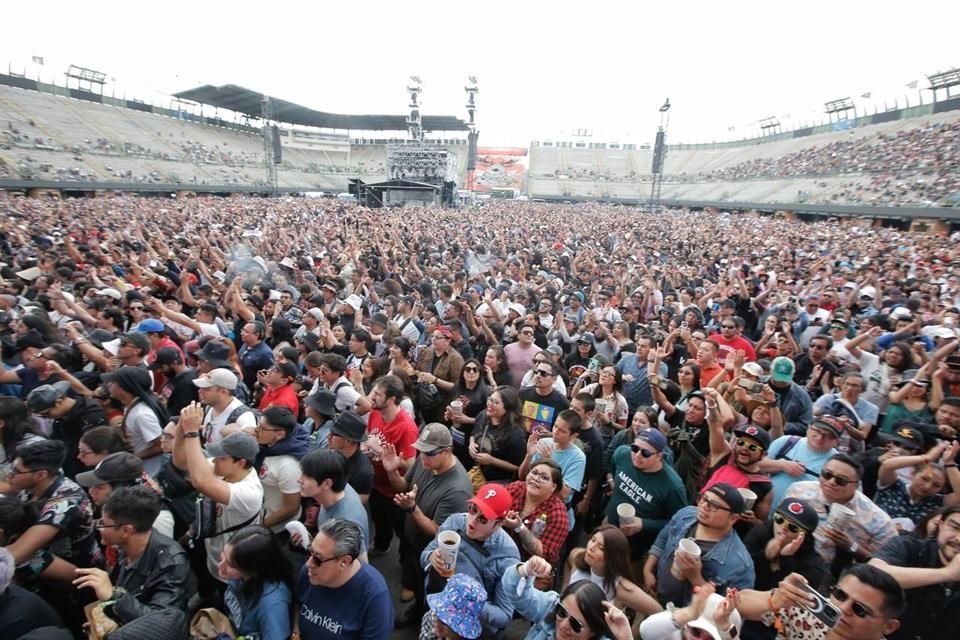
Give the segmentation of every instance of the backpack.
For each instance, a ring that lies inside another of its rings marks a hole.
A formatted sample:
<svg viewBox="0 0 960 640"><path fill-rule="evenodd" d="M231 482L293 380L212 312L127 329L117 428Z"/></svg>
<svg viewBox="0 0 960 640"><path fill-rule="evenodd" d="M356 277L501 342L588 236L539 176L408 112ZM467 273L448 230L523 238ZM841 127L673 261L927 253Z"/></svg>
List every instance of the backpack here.
<svg viewBox="0 0 960 640"><path fill-rule="evenodd" d="M256 423L259 423L259 420L262 414L259 410L248 406L245 403L244 405L236 407L228 416L224 424L227 425L236 423L237 419L242 415L248 412L253 413L254 418Z"/></svg>
<svg viewBox="0 0 960 640"><path fill-rule="evenodd" d="M260 515L260 510L256 511L250 518L238 524L219 531L217 529L217 502L206 496L198 496L194 520L190 532L190 536L187 542L191 550L197 547L203 540L227 534L243 528L255 522Z"/></svg>

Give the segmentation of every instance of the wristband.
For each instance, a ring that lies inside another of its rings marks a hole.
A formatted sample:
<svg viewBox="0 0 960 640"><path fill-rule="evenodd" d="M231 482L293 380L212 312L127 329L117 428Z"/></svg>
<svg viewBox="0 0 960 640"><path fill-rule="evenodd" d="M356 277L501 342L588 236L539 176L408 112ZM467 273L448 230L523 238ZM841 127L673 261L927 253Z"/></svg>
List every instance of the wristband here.
<svg viewBox="0 0 960 640"><path fill-rule="evenodd" d="M516 533L519 534L526 528L525 524L521 522L521 523L515 530Z"/></svg>
<svg viewBox="0 0 960 640"><path fill-rule="evenodd" d="M183 435L184 438L198 438L200 437L200 433L199 431L197 432L184 432Z"/></svg>
<svg viewBox="0 0 960 640"><path fill-rule="evenodd" d="M413 506L408 508L404 508L403 511L408 514L412 513L417 509L417 505L415 503Z"/></svg>
<svg viewBox="0 0 960 640"><path fill-rule="evenodd" d="M854 541L854 542L851 543L849 550L850 553L855 555L858 551L859 547L858 543Z"/></svg>
<svg viewBox="0 0 960 640"><path fill-rule="evenodd" d="M942 465L946 468L957 468L957 463L949 463Z"/></svg>

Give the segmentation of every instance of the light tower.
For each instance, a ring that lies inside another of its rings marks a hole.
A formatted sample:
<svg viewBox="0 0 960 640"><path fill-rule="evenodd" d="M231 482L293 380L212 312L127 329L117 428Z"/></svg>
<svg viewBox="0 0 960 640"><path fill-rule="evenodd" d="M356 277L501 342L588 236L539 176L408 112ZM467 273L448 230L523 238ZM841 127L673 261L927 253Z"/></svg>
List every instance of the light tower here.
<svg viewBox="0 0 960 640"><path fill-rule="evenodd" d="M468 77L468 83L464 88L466 95L466 108L468 117L467 124L469 130L468 135L468 150L466 184L465 187L467 191L473 191L476 165L478 133L476 127L477 96L479 92L477 84L477 78L472 75Z"/></svg>
<svg viewBox="0 0 960 640"><path fill-rule="evenodd" d="M411 84L407 86L407 90L410 94L409 113L406 123L408 127L408 132L412 140L418 142L423 140L423 134L420 101L420 95L422 92L422 82L420 77L412 74L410 77Z"/></svg>

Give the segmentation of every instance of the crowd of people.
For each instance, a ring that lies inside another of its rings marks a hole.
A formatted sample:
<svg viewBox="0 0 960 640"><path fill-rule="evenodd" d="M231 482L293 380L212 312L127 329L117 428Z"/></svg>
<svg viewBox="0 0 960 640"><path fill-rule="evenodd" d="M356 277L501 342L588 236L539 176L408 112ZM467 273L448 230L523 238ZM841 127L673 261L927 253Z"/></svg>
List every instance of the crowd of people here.
<svg viewBox="0 0 960 640"><path fill-rule="evenodd" d="M951 638L960 619L960 352L960 261L956 235L910 233L853 220L810 223L753 214L496 201L472 209L367 209L334 200L247 197L168 199L123 196L61 200L0 197L0 617L4 637L46 638L384 638L407 632L423 638L627 638L899 640ZM384 574L398 574L402 593L392 593Z"/></svg>

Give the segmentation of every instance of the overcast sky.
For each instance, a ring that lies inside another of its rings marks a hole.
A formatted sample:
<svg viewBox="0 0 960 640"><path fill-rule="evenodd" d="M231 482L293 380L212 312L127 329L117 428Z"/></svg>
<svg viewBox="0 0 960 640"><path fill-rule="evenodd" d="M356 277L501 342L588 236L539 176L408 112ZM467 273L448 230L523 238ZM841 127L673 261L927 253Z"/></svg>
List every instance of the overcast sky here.
<svg viewBox="0 0 960 640"><path fill-rule="evenodd" d="M463 87L468 73L478 76L480 145L527 145L532 140L572 139L574 130L592 130L594 142L651 142L665 97L671 101L668 141L675 143L741 138L758 132L758 119L778 116L786 128L821 119L824 101L851 96L865 108L919 101L918 90L905 86L915 80L927 87L925 74L960 67L956 30L960 20L960 2L917 0L906 2L809 1L803 2L713 2L685 0L657 3L646 2L497 0L469 3L418 1L289 2L284 0L260 3L166 0L162 2L56 2L38 0L4 3L0 64L63 81L63 72L70 63L103 71L131 96L153 90L168 94L203 84L236 84L323 111L346 113L404 113L408 75L422 77L424 113L465 117ZM33 55L44 57L44 67L29 64Z"/></svg>

